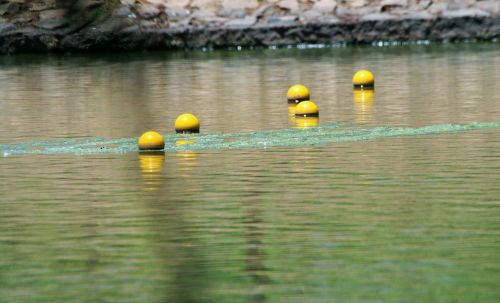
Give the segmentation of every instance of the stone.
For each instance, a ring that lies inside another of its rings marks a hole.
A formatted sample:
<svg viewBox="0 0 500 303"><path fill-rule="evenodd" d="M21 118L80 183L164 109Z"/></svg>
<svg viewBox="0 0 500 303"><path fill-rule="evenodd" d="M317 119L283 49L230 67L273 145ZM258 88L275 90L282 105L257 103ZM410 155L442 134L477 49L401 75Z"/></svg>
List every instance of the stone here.
<svg viewBox="0 0 500 303"><path fill-rule="evenodd" d="M104 3L100 0L82 0L84 1L79 1L79 8L82 9L87 10L96 8L102 6Z"/></svg>
<svg viewBox="0 0 500 303"><path fill-rule="evenodd" d="M432 1L428 0L421 0L416 3L412 3L410 2L409 6L409 10L412 11L418 11L427 10L432 3Z"/></svg>
<svg viewBox="0 0 500 303"><path fill-rule="evenodd" d="M363 15L360 20L365 21L382 21L395 19L395 17L393 15L385 13L370 13L372 14Z"/></svg>
<svg viewBox="0 0 500 303"><path fill-rule="evenodd" d="M469 5L468 1L460 0L450 0L448 1L447 2L447 9L450 10L459 10L466 9Z"/></svg>
<svg viewBox="0 0 500 303"><path fill-rule="evenodd" d="M144 2L137 6L136 5L137 14L141 17L145 19L151 19L157 17L162 12L159 8L154 5Z"/></svg>
<svg viewBox="0 0 500 303"><path fill-rule="evenodd" d="M197 10L199 11L195 11L192 15L191 13L191 19L206 20L211 19L216 17L215 13L210 11Z"/></svg>
<svg viewBox="0 0 500 303"><path fill-rule="evenodd" d="M198 8L199 10L210 11L214 12L215 11L218 9L218 3L212 0L192 0L190 6L194 8Z"/></svg>
<svg viewBox="0 0 500 303"><path fill-rule="evenodd" d="M353 20L353 17L361 16L373 13L377 13L379 11L377 8L370 6L366 6L368 7L352 8L338 7L336 11L337 18L338 17L344 19L348 19Z"/></svg>
<svg viewBox="0 0 500 303"><path fill-rule="evenodd" d="M500 14L500 1L496 0L498 1L483 1L477 2L476 7L479 9L489 13L497 16Z"/></svg>
<svg viewBox="0 0 500 303"><path fill-rule="evenodd" d="M247 16L247 17L240 19L235 19L231 20L224 25L229 28L247 28L252 26L257 23L257 18L254 16Z"/></svg>
<svg viewBox="0 0 500 303"><path fill-rule="evenodd" d="M340 21L337 17L333 16L323 16L318 19L319 24L320 23L325 24L336 24L340 23Z"/></svg>
<svg viewBox="0 0 500 303"><path fill-rule="evenodd" d="M253 10L259 7L259 2L256 0L222 0L221 5L223 10L229 11L241 9L249 10Z"/></svg>
<svg viewBox="0 0 500 303"><path fill-rule="evenodd" d="M300 15L300 20L303 22L308 22L315 21L322 16L323 16L323 14L315 10L311 10L313 9L309 10Z"/></svg>
<svg viewBox="0 0 500 303"><path fill-rule="evenodd" d="M34 23L35 27L47 30L53 30L62 28L68 25L69 23L67 19L65 18L59 18L55 19L48 19L39 21Z"/></svg>
<svg viewBox="0 0 500 303"><path fill-rule="evenodd" d="M122 18L126 18L130 17L133 13L132 12L128 6L122 6L114 10L112 15L115 17Z"/></svg>
<svg viewBox="0 0 500 303"><path fill-rule="evenodd" d="M11 31L16 29L16 26L14 24L10 23L6 22L8 23L1 22L0 25L0 34L4 34Z"/></svg>
<svg viewBox="0 0 500 303"><path fill-rule="evenodd" d="M16 17L11 20L13 23L18 24L23 24L28 23L32 21L33 21L33 16L32 16L29 14L24 14L22 15L16 15Z"/></svg>
<svg viewBox="0 0 500 303"><path fill-rule="evenodd" d="M351 8L359 8L367 5L368 4L367 0L352 0L347 2Z"/></svg>
<svg viewBox="0 0 500 303"><path fill-rule="evenodd" d="M433 18L433 15L425 11L410 11L412 10L408 11L405 17L406 18L413 20L425 19L429 19Z"/></svg>
<svg viewBox="0 0 500 303"><path fill-rule="evenodd" d="M190 0L178 0L174 1L166 1L166 3L164 4L167 11L171 9L177 9L177 10L181 9L185 9L189 4Z"/></svg>
<svg viewBox="0 0 500 303"><path fill-rule="evenodd" d="M10 3L2 4L0 7L0 14L3 15L14 15L18 13L21 9L21 5L18 3L17 3L13 2L15 3Z"/></svg>
<svg viewBox="0 0 500 303"><path fill-rule="evenodd" d="M149 30L154 29L159 27L157 22L150 20L141 20L139 24L140 28L144 30Z"/></svg>
<svg viewBox="0 0 500 303"><path fill-rule="evenodd" d="M296 25L299 23L299 18L296 16L290 15L286 16L272 15L267 21L268 24L274 27L287 27L291 26Z"/></svg>
<svg viewBox="0 0 500 303"><path fill-rule="evenodd" d="M31 3L31 7L30 11L35 12L41 11L49 9L54 9L55 7L55 3L51 3L47 1L42 1L44 2L35 2Z"/></svg>
<svg viewBox="0 0 500 303"><path fill-rule="evenodd" d="M316 2L315 2L311 9L311 11L315 11L321 14L329 14L333 13L337 5L335 1L333 0L320 0Z"/></svg>
<svg viewBox="0 0 500 303"><path fill-rule="evenodd" d="M243 8L234 8L236 9L228 10L223 9L219 11L218 15L222 17L226 17L232 19L239 19L244 18L247 14L246 15L246 10Z"/></svg>
<svg viewBox="0 0 500 303"><path fill-rule="evenodd" d="M264 5L260 6L257 10L256 9L252 15L256 17L256 18L260 18L267 14L267 13L272 11L272 9L276 6L273 4L266 4L268 5Z"/></svg>
<svg viewBox="0 0 500 303"><path fill-rule="evenodd" d="M183 1L176 0L176 1L158 0L147 0L148 3L154 6L159 7L166 7L167 3L169 2L176 3L174 4L180 3L177 5L181 5L185 3L187 4L185 0Z"/></svg>
<svg viewBox="0 0 500 303"><path fill-rule="evenodd" d="M135 2L135 0L121 0L121 2L123 5L131 7L134 6Z"/></svg>
<svg viewBox="0 0 500 303"><path fill-rule="evenodd" d="M282 0L278 3L278 7L289 11L289 13L295 14L299 13L300 9L299 4L297 1L298 0Z"/></svg>
<svg viewBox="0 0 500 303"><path fill-rule="evenodd" d="M440 15L445 11L447 10L447 5L448 4L440 2L442 3L434 3L430 6L428 10L429 12L430 13L434 15Z"/></svg>
<svg viewBox="0 0 500 303"><path fill-rule="evenodd" d="M39 18L40 20L57 19L61 19L66 17L67 11L64 9L50 9L52 10L47 10L43 11L39 14Z"/></svg>
<svg viewBox="0 0 500 303"><path fill-rule="evenodd" d="M453 18L472 17L486 17L490 15L488 13L478 9L472 8L469 9L463 9L443 12L442 16L448 18Z"/></svg>
<svg viewBox="0 0 500 303"><path fill-rule="evenodd" d="M169 21L178 21L186 18L190 16L190 14L188 10L180 8L178 9L176 8L166 9L166 13Z"/></svg>
<svg viewBox="0 0 500 303"><path fill-rule="evenodd" d="M382 0L380 4L382 6L380 7L389 6L396 6L405 7L408 5L408 1L406 0Z"/></svg>

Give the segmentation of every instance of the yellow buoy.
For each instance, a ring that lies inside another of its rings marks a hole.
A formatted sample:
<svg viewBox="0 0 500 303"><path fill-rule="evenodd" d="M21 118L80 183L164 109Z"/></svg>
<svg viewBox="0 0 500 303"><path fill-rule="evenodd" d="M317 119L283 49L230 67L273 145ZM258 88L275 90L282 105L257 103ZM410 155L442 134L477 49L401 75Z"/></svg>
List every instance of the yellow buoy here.
<svg viewBox="0 0 500 303"><path fill-rule="evenodd" d="M319 118L317 117L298 117L295 119L296 127L299 128L308 128L317 127L319 123Z"/></svg>
<svg viewBox="0 0 500 303"><path fill-rule="evenodd" d="M361 88L374 87L375 80L374 76L370 71L366 70L361 70L359 71L354 74L352 81L355 88Z"/></svg>
<svg viewBox="0 0 500 303"><path fill-rule="evenodd" d="M319 111L318 107L314 102L310 101L302 101L296 106L295 111L295 116L298 117L318 117L319 115Z"/></svg>
<svg viewBox="0 0 500 303"><path fill-rule="evenodd" d="M299 84L297 84L290 87L287 93L287 98L289 103L298 103L302 101L305 101L310 99L310 94L308 88L303 85Z"/></svg>
<svg viewBox="0 0 500 303"><path fill-rule="evenodd" d="M140 150L160 150L164 149L165 143L164 144L164 139L162 135L154 131L148 131L143 134L138 140L138 145Z"/></svg>
<svg viewBox="0 0 500 303"><path fill-rule="evenodd" d="M187 113L181 115L176 119L175 124L175 129L177 133L199 133L200 125L199 120L194 115Z"/></svg>

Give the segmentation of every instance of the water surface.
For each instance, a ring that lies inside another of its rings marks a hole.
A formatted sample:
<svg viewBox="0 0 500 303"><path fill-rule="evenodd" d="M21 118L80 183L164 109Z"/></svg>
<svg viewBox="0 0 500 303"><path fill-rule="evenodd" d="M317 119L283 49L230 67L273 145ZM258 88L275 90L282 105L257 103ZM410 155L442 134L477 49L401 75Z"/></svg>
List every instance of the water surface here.
<svg viewBox="0 0 500 303"><path fill-rule="evenodd" d="M153 128L167 135L173 148L164 154L140 154L128 148L125 152L56 152L0 156L0 302L498 302L500 273L500 176L500 118L500 56L497 43L418 46L261 50L236 52L144 53L102 55L10 56L0 57L0 146L20 146L89 140L102 143L117 139L132 143L142 132ZM285 94L288 87L297 82L307 85L320 109L319 129L335 137L342 131L366 131L383 135L353 140L331 140L309 145L306 138L323 138L316 129L297 130L297 121L289 115ZM224 139L227 134L256 144L242 148L217 147L213 141L199 149L189 138L172 136L173 122L181 112L192 112L202 120L202 138ZM375 93L353 93L350 80L355 70L368 67L377 76ZM303 144L262 146L254 142L279 142L287 133L305 139ZM495 126L450 132L450 127L480 123ZM394 129L408 129L410 133L383 136ZM423 134L413 130L430 128L437 131Z"/></svg>

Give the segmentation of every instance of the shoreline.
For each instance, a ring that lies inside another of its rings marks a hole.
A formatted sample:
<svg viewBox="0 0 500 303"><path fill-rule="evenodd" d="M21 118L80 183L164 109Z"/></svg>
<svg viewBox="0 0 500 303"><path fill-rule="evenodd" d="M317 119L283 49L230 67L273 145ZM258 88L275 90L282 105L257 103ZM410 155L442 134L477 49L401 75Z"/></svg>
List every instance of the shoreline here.
<svg viewBox="0 0 500 303"><path fill-rule="evenodd" d="M0 17L0 53L7 54L22 53L119 51L239 48L296 46L304 44L319 45L360 44L372 44L378 42L406 42L429 41L433 42L476 41L498 41L500 37L500 15L496 10L491 13L480 12L475 8L464 9L433 15L425 11L408 11L403 14L396 15L384 12L383 8L368 7L372 10L364 10L365 14L347 14L340 18L338 8L331 12L320 15L314 15L311 10L293 15L286 9L282 15L276 11L276 5L259 7L247 14L239 13L222 18L206 11L186 11L184 15L178 11L164 7L156 10L121 4L109 11L91 1L95 5L88 5L75 13L53 7L49 7L44 10L33 12L29 10L22 15L19 11L8 19ZM25 23L15 23L19 16L30 16L20 20ZM381 9L384 13L372 13ZM316 17L307 19L311 15Z"/></svg>

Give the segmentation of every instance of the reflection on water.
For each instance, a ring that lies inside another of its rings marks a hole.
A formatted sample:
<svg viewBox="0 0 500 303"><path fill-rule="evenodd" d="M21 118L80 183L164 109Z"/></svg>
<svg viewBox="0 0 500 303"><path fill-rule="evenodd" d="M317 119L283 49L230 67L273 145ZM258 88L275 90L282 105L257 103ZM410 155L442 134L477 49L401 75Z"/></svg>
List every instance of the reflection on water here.
<svg viewBox="0 0 500 303"><path fill-rule="evenodd" d="M296 122L295 124L296 115L295 117L296 109L296 104L290 103L288 105L288 109L289 125L291 126L295 126Z"/></svg>
<svg viewBox="0 0 500 303"><path fill-rule="evenodd" d="M184 150L180 150L176 151L177 167L177 171L180 172L182 177L189 177L190 173L197 164L198 153L191 150L188 149ZM180 139L176 141L176 147L185 147L196 142L196 140L192 139Z"/></svg>
<svg viewBox="0 0 500 303"><path fill-rule="evenodd" d="M319 117L296 117L295 119L296 127L299 128L310 128L317 127L319 124Z"/></svg>
<svg viewBox="0 0 500 303"><path fill-rule="evenodd" d="M144 182L144 190L157 190L161 187L163 176L163 168L165 160L165 156L164 152L140 152L139 155L139 162Z"/></svg>
<svg viewBox="0 0 500 303"><path fill-rule="evenodd" d="M0 58L0 143L36 142L18 149L54 147L52 155L18 154L0 158L0 301L8 303L41 302L317 302L498 302L499 258L500 130L472 122L499 122L500 113L500 57L497 44L451 44L427 47L361 48L198 53L153 53L80 56L12 56ZM321 124L317 128L298 130L293 108L285 109L285 91L293 82L307 85L321 109ZM170 152L157 154L133 153L138 135L151 128L164 134ZM196 112L204 126L204 134L195 137L173 135L173 122L181 112ZM377 92L352 92L351 75L361 67L369 67L377 77ZM66 146L92 149L91 153L60 152ZM106 155L93 151L102 144L114 149ZM251 148L235 149L226 139ZM293 146L285 145L280 140L289 140ZM71 138L65 143L54 139Z"/></svg>
<svg viewBox="0 0 500 303"><path fill-rule="evenodd" d="M357 116L356 121L359 122L368 122L372 120L373 112L373 108L374 97L375 93L373 89L354 89L353 92L354 100L357 112L356 111Z"/></svg>

